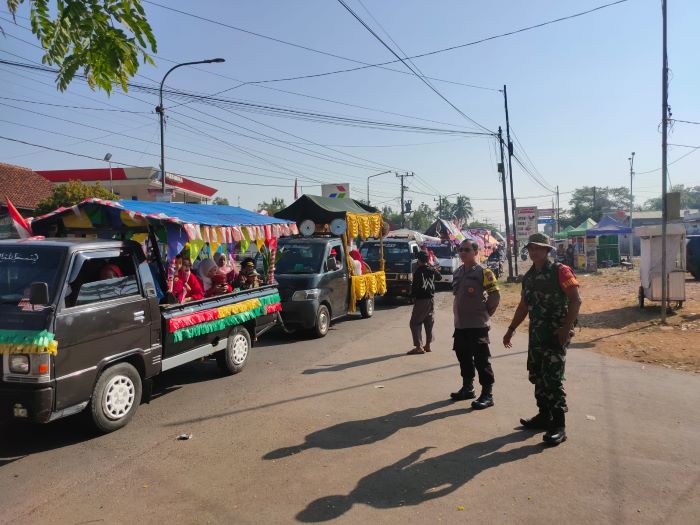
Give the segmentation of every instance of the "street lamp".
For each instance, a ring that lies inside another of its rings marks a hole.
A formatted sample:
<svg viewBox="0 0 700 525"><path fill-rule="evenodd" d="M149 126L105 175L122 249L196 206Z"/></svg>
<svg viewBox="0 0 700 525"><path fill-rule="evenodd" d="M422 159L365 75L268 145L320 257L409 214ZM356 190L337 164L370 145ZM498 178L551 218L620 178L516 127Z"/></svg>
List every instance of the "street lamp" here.
<svg viewBox="0 0 700 525"><path fill-rule="evenodd" d="M166 175L165 166L164 143L164 117L163 94L163 89L164 83L169 74L176 69L183 66L191 65L215 63L221 63L225 62L225 58L215 58L206 60L187 62L178 64L169 69L164 76L160 84L159 97L159 106L156 107L156 111L160 116L161 160L161 170L162 192L164 196L166 192Z"/></svg>
<svg viewBox="0 0 700 525"><path fill-rule="evenodd" d="M391 171L383 171L383 172L368 176L367 179L367 204L369 207L370 203L370 187L369 182L371 178L379 176L384 174L391 173Z"/></svg>
<svg viewBox="0 0 700 525"><path fill-rule="evenodd" d="M113 185L112 170L111 161L112 155L111 153L107 153L104 158L103 160L107 162L108 162L109 168L110 191L111 193L115 193L113 191Z"/></svg>
<svg viewBox="0 0 700 525"><path fill-rule="evenodd" d="M634 174L633 167L635 152L632 152L630 157L628 158L630 165L630 203L629 222L629 226L631 230L633 227L632 221L634 197L633 196L633 178ZM632 263L633 251L633 230L629 235L629 262Z"/></svg>

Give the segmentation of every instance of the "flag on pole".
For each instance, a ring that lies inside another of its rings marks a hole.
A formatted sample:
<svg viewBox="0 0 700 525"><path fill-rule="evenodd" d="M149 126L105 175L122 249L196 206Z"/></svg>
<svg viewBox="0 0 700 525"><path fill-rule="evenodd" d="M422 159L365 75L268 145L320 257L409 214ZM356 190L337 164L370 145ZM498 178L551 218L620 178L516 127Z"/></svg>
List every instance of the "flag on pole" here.
<svg viewBox="0 0 700 525"><path fill-rule="evenodd" d="M9 214L13 222L13 224L18 233L20 238L24 239L28 238L32 236L31 228L28 222L23 218L15 207L11 202L7 196L5 196L5 199Z"/></svg>
<svg viewBox="0 0 700 525"><path fill-rule="evenodd" d="M298 183L297 178L295 178L294 189L294 200L297 200L298 198Z"/></svg>

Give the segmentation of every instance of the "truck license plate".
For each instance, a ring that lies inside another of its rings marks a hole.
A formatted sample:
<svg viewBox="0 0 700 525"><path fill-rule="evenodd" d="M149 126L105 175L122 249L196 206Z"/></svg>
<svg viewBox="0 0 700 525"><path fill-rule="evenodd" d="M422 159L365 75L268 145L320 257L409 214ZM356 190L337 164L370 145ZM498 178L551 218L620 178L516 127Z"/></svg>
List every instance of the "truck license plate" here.
<svg viewBox="0 0 700 525"><path fill-rule="evenodd" d="M16 405L13 407L14 411L14 417L23 418L27 418L28 416L28 409L20 405Z"/></svg>

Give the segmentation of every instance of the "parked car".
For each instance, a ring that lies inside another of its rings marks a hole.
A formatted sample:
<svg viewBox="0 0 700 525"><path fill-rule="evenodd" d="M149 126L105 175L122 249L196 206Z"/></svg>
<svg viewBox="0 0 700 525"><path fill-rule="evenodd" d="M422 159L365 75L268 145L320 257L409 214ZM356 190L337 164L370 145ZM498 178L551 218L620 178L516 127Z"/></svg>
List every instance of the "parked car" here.
<svg viewBox="0 0 700 525"><path fill-rule="evenodd" d="M21 419L44 423L87 410L94 425L102 432L110 432L126 425L137 411L145 385L162 372L206 356L214 355L224 374L236 374L246 365L251 346L261 334L276 325L279 297L273 285L175 305L160 305L153 276L140 245L136 242L62 238L40 240L0 241L0 334L2 365L0 384L0 418Z"/></svg>

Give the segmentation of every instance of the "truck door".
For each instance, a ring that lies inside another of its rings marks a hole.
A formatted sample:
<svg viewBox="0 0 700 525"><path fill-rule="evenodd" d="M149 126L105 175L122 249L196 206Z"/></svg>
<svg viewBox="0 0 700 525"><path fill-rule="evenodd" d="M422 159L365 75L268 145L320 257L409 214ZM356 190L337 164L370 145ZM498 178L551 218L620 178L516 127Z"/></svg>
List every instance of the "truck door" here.
<svg viewBox="0 0 700 525"><path fill-rule="evenodd" d="M326 272L323 279L324 283L328 283L321 285L329 288L329 297L331 304L331 316L335 318L347 313L348 309L349 291L350 281L349 283L348 272L345 253L341 242L335 240L328 243L328 251L324 268ZM337 268L334 270L329 267L328 259L332 257L337 260Z"/></svg>
<svg viewBox="0 0 700 525"><path fill-rule="evenodd" d="M73 256L56 318L56 338L59 342L59 351L55 360L56 394L56 411L84 402L91 395L97 376L102 366L112 358L133 350L148 354L151 349L151 308L137 276L135 255L127 250L110 249L101 251L79 252Z"/></svg>

